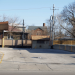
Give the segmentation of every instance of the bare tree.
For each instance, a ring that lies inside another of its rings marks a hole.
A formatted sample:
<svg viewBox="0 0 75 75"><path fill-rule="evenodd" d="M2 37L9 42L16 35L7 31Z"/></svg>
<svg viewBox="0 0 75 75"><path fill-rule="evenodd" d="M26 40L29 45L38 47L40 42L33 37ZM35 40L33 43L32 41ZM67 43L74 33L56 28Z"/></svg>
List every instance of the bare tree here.
<svg viewBox="0 0 75 75"><path fill-rule="evenodd" d="M51 39L52 35L50 34L52 33L51 28L52 30L51 24L52 26L51 22L52 23L49 18L48 20L47 18L46 22L47 26L47 35L49 35Z"/></svg>
<svg viewBox="0 0 75 75"><path fill-rule="evenodd" d="M72 32L70 32L72 35L74 39L75 37L75 2L74 2L70 4L69 5L64 7L63 11L61 12L63 21L69 26L70 24L72 27Z"/></svg>
<svg viewBox="0 0 75 75"><path fill-rule="evenodd" d="M74 38L74 35L72 31L72 26L67 24L66 23L62 18L62 14L58 14L57 17L57 21L56 26L58 27L57 31L58 29L60 34L59 35L60 38L63 37L62 35L61 37L61 34L65 34L64 35L65 38L65 36L68 37L69 35L69 37L73 36Z"/></svg>
<svg viewBox="0 0 75 75"><path fill-rule="evenodd" d="M54 25L53 29L54 35L54 39L59 35L59 31L58 30L60 27L60 25L58 24L56 19L54 19ZM52 29L53 21L48 20L45 22L47 22L48 34L49 36L51 34L50 38L51 36L52 38Z"/></svg>
<svg viewBox="0 0 75 75"><path fill-rule="evenodd" d="M10 18L9 16L8 20L9 24L11 24L12 27L9 35L11 36L12 34L13 36L12 32L16 27L17 29L17 26L22 22L18 20L20 19L18 17ZM16 23L17 23L17 24L16 25Z"/></svg>
<svg viewBox="0 0 75 75"><path fill-rule="evenodd" d="M12 31L16 28L17 28L18 25L21 24L21 20L20 22L19 17L11 17L4 15L3 14L2 19L1 21L6 22L4 21L8 21L9 25L10 27L11 25L11 29L8 34L9 35L11 36L12 34L13 36Z"/></svg>

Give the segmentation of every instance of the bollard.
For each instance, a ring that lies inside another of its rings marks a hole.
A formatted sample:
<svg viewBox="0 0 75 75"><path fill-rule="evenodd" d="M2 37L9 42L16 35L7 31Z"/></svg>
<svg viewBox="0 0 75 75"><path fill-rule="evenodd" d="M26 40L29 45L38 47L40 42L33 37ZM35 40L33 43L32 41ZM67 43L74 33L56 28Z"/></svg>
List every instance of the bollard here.
<svg viewBox="0 0 75 75"><path fill-rule="evenodd" d="M4 37L2 40L2 48L4 48Z"/></svg>

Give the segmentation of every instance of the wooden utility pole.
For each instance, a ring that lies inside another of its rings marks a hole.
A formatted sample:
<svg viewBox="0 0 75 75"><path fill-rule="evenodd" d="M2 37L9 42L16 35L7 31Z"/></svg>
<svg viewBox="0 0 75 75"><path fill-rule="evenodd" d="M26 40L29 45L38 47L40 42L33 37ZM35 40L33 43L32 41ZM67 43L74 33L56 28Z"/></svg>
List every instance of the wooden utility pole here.
<svg viewBox="0 0 75 75"><path fill-rule="evenodd" d="M57 9L55 9L54 4L53 5L53 9L50 10L53 10L53 14L52 21L53 19L52 31L52 48L53 50L53 46L54 34L54 10L59 10Z"/></svg>
<svg viewBox="0 0 75 75"><path fill-rule="evenodd" d="M23 26L22 30L23 28L22 40L22 47L23 49L23 45L24 35L24 19L23 21Z"/></svg>

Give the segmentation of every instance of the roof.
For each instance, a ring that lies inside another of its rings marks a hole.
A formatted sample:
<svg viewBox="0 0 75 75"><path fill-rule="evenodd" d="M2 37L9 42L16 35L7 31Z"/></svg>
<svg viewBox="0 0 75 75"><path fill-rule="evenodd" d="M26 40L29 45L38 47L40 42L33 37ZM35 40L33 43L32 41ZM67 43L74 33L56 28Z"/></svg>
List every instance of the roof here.
<svg viewBox="0 0 75 75"><path fill-rule="evenodd" d="M11 26L8 26L8 30L4 30L4 32L11 32L11 29L13 33L18 33L23 34L23 31L16 27L15 28ZM24 34L28 34L30 33L24 32Z"/></svg>
<svg viewBox="0 0 75 75"><path fill-rule="evenodd" d="M8 21L4 22L0 22L0 24L8 24Z"/></svg>
<svg viewBox="0 0 75 75"><path fill-rule="evenodd" d="M7 31L18 32L23 32L21 30L15 27L15 28L11 26L8 26L8 30L5 31Z"/></svg>
<svg viewBox="0 0 75 75"><path fill-rule="evenodd" d="M13 26L11 25L19 27L23 27L23 25L22 25L15 23L11 23L8 25ZM24 26L24 27L25 27L26 26Z"/></svg>
<svg viewBox="0 0 75 75"><path fill-rule="evenodd" d="M16 28L13 27L12 29L12 25L11 27L10 25L8 30L4 30L4 32L11 32L11 29L13 33L18 33L23 34L23 31L15 27ZM24 34L28 34L30 33L24 32Z"/></svg>
<svg viewBox="0 0 75 75"><path fill-rule="evenodd" d="M50 40L50 36L38 36L32 35L32 40Z"/></svg>
<svg viewBox="0 0 75 75"><path fill-rule="evenodd" d="M30 26L29 25L28 30L35 30L39 28L43 30L48 28L45 26Z"/></svg>
<svg viewBox="0 0 75 75"><path fill-rule="evenodd" d="M8 26L8 30L5 30L5 32L12 32L10 31L15 32L22 32L22 30L20 30L20 29L16 27Z"/></svg>
<svg viewBox="0 0 75 75"><path fill-rule="evenodd" d="M0 31L7 30L8 28L8 21L4 22L0 22Z"/></svg>

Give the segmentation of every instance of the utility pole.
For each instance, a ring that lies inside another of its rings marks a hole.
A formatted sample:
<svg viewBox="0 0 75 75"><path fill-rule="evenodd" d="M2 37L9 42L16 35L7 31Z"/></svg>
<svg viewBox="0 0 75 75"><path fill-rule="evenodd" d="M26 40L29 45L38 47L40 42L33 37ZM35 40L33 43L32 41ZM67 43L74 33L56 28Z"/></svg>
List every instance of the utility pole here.
<svg viewBox="0 0 75 75"><path fill-rule="evenodd" d="M23 46L24 34L25 30L23 30L27 27L24 27L24 18L23 21L23 26L21 27L16 27L18 28L22 28L22 48Z"/></svg>
<svg viewBox="0 0 75 75"><path fill-rule="evenodd" d="M51 14L50 19L50 38L52 41L52 18L53 16Z"/></svg>
<svg viewBox="0 0 75 75"><path fill-rule="evenodd" d="M24 19L23 21L23 41L24 39Z"/></svg>
<svg viewBox="0 0 75 75"><path fill-rule="evenodd" d="M51 33L51 29L52 25L50 21L50 41L52 36Z"/></svg>
<svg viewBox="0 0 75 75"><path fill-rule="evenodd" d="M23 49L23 45L24 35L24 19L23 21L23 26L22 30L23 28L22 40L22 47Z"/></svg>
<svg viewBox="0 0 75 75"><path fill-rule="evenodd" d="M23 26L21 27L16 27L18 28L22 28L22 47L23 49L23 45L24 35L25 30L23 30L27 27L24 27L24 18L23 21Z"/></svg>
<svg viewBox="0 0 75 75"><path fill-rule="evenodd" d="M53 49L53 45L54 35L54 10L59 10L57 9L55 9L54 4L53 5L53 9L50 10L53 10L53 14L52 21L53 19L52 31L52 44L51 48Z"/></svg>
<svg viewBox="0 0 75 75"><path fill-rule="evenodd" d="M54 8L55 8L53 3L53 22L52 31L52 40L54 40L54 10L57 10L55 9Z"/></svg>

